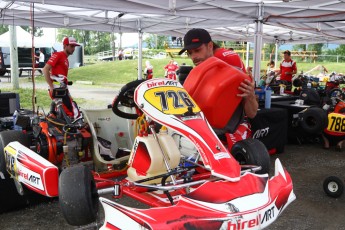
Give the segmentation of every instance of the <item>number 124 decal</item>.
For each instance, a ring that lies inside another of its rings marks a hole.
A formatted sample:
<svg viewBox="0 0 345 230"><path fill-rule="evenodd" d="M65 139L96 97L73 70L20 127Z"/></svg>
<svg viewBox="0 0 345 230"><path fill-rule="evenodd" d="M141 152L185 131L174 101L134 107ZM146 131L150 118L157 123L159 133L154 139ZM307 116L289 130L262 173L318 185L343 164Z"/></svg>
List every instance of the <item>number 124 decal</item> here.
<svg viewBox="0 0 345 230"><path fill-rule="evenodd" d="M144 96L147 101L155 107L162 112L166 114L182 114L187 111L188 107L192 107L194 112L199 112L200 110L194 101L190 97L186 91L182 88L172 87L162 87L158 88L154 88L147 91Z"/></svg>

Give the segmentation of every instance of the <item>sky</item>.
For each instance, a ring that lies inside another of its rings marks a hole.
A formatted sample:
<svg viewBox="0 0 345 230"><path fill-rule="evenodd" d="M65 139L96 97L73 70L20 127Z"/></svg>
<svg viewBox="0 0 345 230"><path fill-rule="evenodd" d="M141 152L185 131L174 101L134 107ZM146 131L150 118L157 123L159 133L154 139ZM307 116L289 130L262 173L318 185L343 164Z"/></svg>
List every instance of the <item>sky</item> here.
<svg viewBox="0 0 345 230"><path fill-rule="evenodd" d="M123 47L132 46L138 43L138 34L136 33L124 33L122 36L122 45ZM43 28L43 33L44 33L43 37L53 44L56 42L62 42L60 41L55 41L55 38L57 34L57 29L51 28ZM116 46L118 46L119 40L119 36L120 35L116 34L117 39L116 42Z"/></svg>

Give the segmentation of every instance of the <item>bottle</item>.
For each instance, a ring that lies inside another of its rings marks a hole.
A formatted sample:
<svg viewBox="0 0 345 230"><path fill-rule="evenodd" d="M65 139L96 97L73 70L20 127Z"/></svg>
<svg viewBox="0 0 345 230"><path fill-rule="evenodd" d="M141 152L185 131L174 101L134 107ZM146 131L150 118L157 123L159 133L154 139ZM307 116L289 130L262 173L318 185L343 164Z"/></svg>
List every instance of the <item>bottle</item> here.
<svg viewBox="0 0 345 230"><path fill-rule="evenodd" d="M280 95L283 95L284 93L284 86L282 85L280 85Z"/></svg>
<svg viewBox="0 0 345 230"><path fill-rule="evenodd" d="M19 113L16 109L15 112L13 114L13 130L22 130L22 128L20 126L16 125L17 121L17 118Z"/></svg>
<svg viewBox="0 0 345 230"><path fill-rule="evenodd" d="M272 91L270 87L267 87L265 91L265 109L270 109L271 107L271 97Z"/></svg>
<svg viewBox="0 0 345 230"><path fill-rule="evenodd" d="M312 82L308 81L307 86L308 89L312 88L311 87L311 83Z"/></svg>

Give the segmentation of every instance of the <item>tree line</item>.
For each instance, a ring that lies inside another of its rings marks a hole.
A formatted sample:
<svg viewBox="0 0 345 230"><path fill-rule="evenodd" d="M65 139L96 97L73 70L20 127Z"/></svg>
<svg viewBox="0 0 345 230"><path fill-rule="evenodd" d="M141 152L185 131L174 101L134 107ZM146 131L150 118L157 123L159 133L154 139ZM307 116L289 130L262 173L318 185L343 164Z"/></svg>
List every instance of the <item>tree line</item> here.
<svg viewBox="0 0 345 230"><path fill-rule="evenodd" d="M62 41L63 37L67 36L71 36L75 38L78 42L84 44L84 53L87 55L92 55L104 51L111 50L113 42L112 40L112 34L109 32L92 31L72 29L60 28L57 34L57 41ZM310 45L302 44L294 45L292 50L315 51L317 55L338 55L345 56L345 44L340 45L335 49L327 49L325 43L320 43L318 44L308 44ZM160 35L148 34L144 40L144 41L149 49L165 49L166 44L169 40L169 36ZM216 41L220 46L225 45L226 47L230 47L237 44L239 42L227 41ZM274 53L275 44L271 43L265 45L264 49L266 53ZM38 27L34 27L34 35L39 37L44 35L42 28ZM0 25L0 35L8 31L9 30L7 25ZM21 26L22 28L30 33L32 32L32 28L29 26ZM116 36L113 37L115 41Z"/></svg>

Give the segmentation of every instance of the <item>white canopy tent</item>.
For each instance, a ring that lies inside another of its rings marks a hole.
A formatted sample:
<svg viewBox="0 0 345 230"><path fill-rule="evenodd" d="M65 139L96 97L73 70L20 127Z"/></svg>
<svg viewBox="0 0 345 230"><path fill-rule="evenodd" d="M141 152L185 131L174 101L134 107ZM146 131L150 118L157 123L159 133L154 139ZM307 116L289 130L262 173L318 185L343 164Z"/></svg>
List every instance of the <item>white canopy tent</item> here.
<svg viewBox="0 0 345 230"><path fill-rule="evenodd" d="M30 3L34 3L34 16L35 26L45 27L79 29L115 32L138 32L140 37L143 32L177 36L181 37L191 28L204 28L210 31L214 40L225 40L250 41L255 43L254 68L254 74L257 80L260 72L260 61L262 42L268 42L285 41L285 43L345 43L345 1L341 0L326 1L322 0L231 0L125 0L101 0L97 1L91 0L76 1L66 0L24 0L20 1L0 1L0 20L3 24L22 25L30 25L31 16Z"/></svg>
<svg viewBox="0 0 345 230"><path fill-rule="evenodd" d="M31 34L20 27L16 27L17 45L17 47L27 48L31 48L32 46L32 36ZM10 47L10 41L11 41L10 37L10 33L9 31L5 33L0 35L0 47ZM53 44L50 43L40 37L34 37L34 43L35 47L52 47Z"/></svg>

